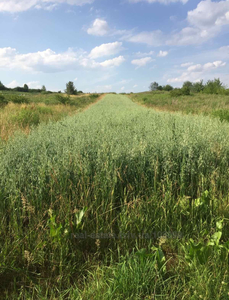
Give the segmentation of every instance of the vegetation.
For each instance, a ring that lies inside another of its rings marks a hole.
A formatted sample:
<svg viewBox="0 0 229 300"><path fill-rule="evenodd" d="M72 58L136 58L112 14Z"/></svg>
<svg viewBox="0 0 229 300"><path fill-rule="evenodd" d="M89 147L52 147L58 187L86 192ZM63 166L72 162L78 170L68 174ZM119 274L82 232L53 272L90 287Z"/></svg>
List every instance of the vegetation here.
<svg viewBox="0 0 229 300"><path fill-rule="evenodd" d="M70 97L62 94L53 93L48 95L46 94L30 94L26 97L16 92L12 94L8 92L4 94L0 94L0 145L1 141L5 141L17 131L19 130L29 134L31 128L40 124L41 123L47 123L50 121L57 121L67 116L72 115L91 104L95 102L100 95L98 94L75 96Z"/></svg>
<svg viewBox="0 0 229 300"><path fill-rule="evenodd" d="M66 88L65 92L69 95L76 95L77 93L77 91L75 87L73 82L71 81L70 81L66 84Z"/></svg>
<svg viewBox="0 0 229 300"><path fill-rule="evenodd" d="M214 299L219 300L228 298L228 270L229 236L228 211L229 165L229 124L216 118L158 112L137 105L125 96L109 95L84 112L55 123L43 124L32 130L29 136L17 135L0 149L0 263L1 296L5 299L145 299ZM155 95L171 100L169 93L155 91ZM178 99L193 99L189 95Z"/></svg>

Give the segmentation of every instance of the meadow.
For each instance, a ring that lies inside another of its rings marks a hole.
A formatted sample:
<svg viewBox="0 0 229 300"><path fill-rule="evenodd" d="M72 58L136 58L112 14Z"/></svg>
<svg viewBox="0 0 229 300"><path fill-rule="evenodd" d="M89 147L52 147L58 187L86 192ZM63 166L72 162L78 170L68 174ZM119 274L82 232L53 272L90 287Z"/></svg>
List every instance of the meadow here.
<svg viewBox="0 0 229 300"><path fill-rule="evenodd" d="M80 111L96 101L100 95L96 94L87 94L76 96L69 96L65 94L52 93L48 94L34 93L22 93L5 91L0 93L0 143L6 141L16 133L14 132L20 131L28 134L31 128L40 124L41 123L47 123L50 121L57 121L67 116L70 116Z"/></svg>
<svg viewBox="0 0 229 300"><path fill-rule="evenodd" d="M227 300L229 292L228 256L229 252L229 171L229 123L211 115L162 112L140 106L135 102L139 94L134 100L122 95L108 95L86 110L58 121L42 122L27 135L19 132L0 147L0 294L3 299L103 299L107 300L118 299L158 299Z"/></svg>
<svg viewBox="0 0 229 300"><path fill-rule="evenodd" d="M181 96L177 97L171 96L170 92L162 91L155 91L153 92L147 92L134 94L130 94L129 97L135 102L140 104L160 111L181 112L185 114L201 114L219 118L223 120L229 121L229 95L215 94L193 93L187 96Z"/></svg>

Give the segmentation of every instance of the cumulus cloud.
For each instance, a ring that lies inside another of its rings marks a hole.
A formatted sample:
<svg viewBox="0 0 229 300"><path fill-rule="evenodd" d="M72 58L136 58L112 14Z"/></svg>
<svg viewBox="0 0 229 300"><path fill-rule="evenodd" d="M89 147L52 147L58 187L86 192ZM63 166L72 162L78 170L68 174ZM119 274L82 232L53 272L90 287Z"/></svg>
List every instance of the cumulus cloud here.
<svg viewBox="0 0 229 300"><path fill-rule="evenodd" d="M29 88L34 89L41 89L41 85L39 81L30 81L32 82L28 82L27 84Z"/></svg>
<svg viewBox="0 0 229 300"><path fill-rule="evenodd" d="M216 62L211 62L201 65L203 64L199 64L193 65L188 67L186 71L181 74L181 76L173 78L168 79L167 82L173 83L177 82L192 81L198 81L200 76L201 74L201 77L204 73L208 73L213 70L217 69L226 65L226 62L220 61L214 61Z"/></svg>
<svg viewBox="0 0 229 300"><path fill-rule="evenodd" d="M103 44L99 46L92 49L89 55L90 58L94 59L105 56L109 56L114 55L118 53L124 49L122 46L122 42L115 42L113 43Z"/></svg>
<svg viewBox="0 0 229 300"><path fill-rule="evenodd" d="M207 41L212 38L213 38L219 34L223 26L229 24L229 2L228 0L216 2L212 2L211 0L206 0L200 2L194 10L188 12L186 22L187 20L188 25L181 30L170 34L166 34L160 30L148 31L141 32L137 34L133 34L125 38L128 42L141 43L147 44L152 46L171 45L179 46L185 45L200 44Z"/></svg>
<svg viewBox="0 0 229 300"><path fill-rule="evenodd" d="M99 63L99 64L104 67L109 67L120 66L125 60L126 59L122 56L120 56L109 60L103 61L105 62Z"/></svg>
<svg viewBox="0 0 229 300"><path fill-rule="evenodd" d="M136 59L131 61L132 64L137 66L138 68L141 67L145 66L146 65L151 62L152 62L152 58L150 57L144 57L146 58Z"/></svg>
<svg viewBox="0 0 229 300"><path fill-rule="evenodd" d="M160 50L157 56L160 57L164 57L168 55L168 51L164 51Z"/></svg>
<svg viewBox="0 0 229 300"><path fill-rule="evenodd" d="M184 4L188 2L188 0L129 0L130 3L134 3L143 2L153 3L158 2L162 4L168 4L173 3L180 2Z"/></svg>
<svg viewBox="0 0 229 300"><path fill-rule="evenodd" d="M0 0L0 12L13 12L11 13L25 11L33 8L40 9L44 9L51 10L56 7L56 5L63 3L65 3L71 5L81 6L85 4L89 4L95 1L93 0Z"/></svg>
<svg viewBox="0 0 229 300"><path fill-rule="evenodd" d="M16 80L13 80L13 81L6 85L6 87L10 88L14 88L20 85Z"/></svg>
<svg viewBox="0 0 229 300"><path fill-rule="evenodd" d="M125 61L123 56L116 57L111 60L107 60L103 62L97 62L89 57L86 52L82 51L74 51L73 49L69 48L66 52L58 53L50 49L45 50L31 53L21 54L16 51L16 49L8 47L9 48L0 48L0 68L17 69L32 72L41 72L48 73L79 69L80 67L89 68L109 67L118 66Z"/></svg>
<svg viewBox="0 0 229 300"><path fill-rule="evenodd" d="M93 21L92 27L91 27L87 29L87 33L90 35L100 36L104 36L107 35L110 29L109 28L107 21L97 18L94 22Z"/></svg>
<svg viewBox="0 0 229 300"><path fill-rule="evenodd" d="M139 57L141 57L150 56L154 54L154 51L149 51L151 52L144 52L146 53L140 52L134 53L134 56Z"/></svg>

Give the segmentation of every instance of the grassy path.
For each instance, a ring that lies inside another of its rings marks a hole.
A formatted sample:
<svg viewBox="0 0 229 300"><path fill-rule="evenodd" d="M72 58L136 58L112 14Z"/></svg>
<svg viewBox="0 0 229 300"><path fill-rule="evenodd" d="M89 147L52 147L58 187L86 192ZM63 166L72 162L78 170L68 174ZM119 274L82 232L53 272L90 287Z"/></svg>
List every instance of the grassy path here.
<svg viewBox="0 0 229 300"><path fill-rule="evenodd" d="M0 294L6 299L171 299L201 299L228 299L228 263L228 231L229 145L229 125L207 117L156 112L133 103L129 98L119 95L106 95L103 99L83 112L58 122L39 126L27 136L19 135L5 145L0 154L0 281L4 282Z"/></svg>

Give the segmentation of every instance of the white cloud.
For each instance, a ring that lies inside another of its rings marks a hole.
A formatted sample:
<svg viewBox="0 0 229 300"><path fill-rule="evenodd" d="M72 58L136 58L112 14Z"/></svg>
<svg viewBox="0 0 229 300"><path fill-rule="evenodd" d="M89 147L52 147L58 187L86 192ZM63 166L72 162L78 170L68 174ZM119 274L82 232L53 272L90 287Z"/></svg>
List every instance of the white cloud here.
<svg viewBox="0 0 229 300"><path fill-rule="evenodd" d="M30 81L32 82L28 82L27 84L29 88L34 89L41 89L41 85L39 81Z"/></svg>
<svg viewBox="0 0 229 300"><path fill-rule="evenodd" d="M14 88L18 86L20 86L20 84L15 80L13 80L13 81L6 85L6 87L10 88Z"/></svg>
<svg viewBox="0 0 229 300"><path fill-rule="evenodd" d="M124 85L121 89L121 91L124 91L125 89Z"/></svg>
<svg viewBox="0 0 229 300"><path fill-rule="evenodd" d="M89 55L89 57L93 59L105 56L109 56L114 55L118 53L124 49L122 46L122 42L115 42L113 43L103 44L99 46L92 49Z"/></svg>
<svg viewBox="0 0 229 300"><path fill-rule="evenodd" d="M87 53L83 51L75 51L70 48L65 52L61 53L57 53L49 49L32 53L20 54L13 48L7 47L9 48L0 48L0 68L17 69L32 72L39 72L50 73L71 70L79 69L81 67L90 68L109 67L118 66L125 61L123 56L116 57L116 58L99 63L92 59L88 58Z"/></svg>
<svg viewBox="0 0 229 300"><path fill-rule="evenodd" d="M188 67L186 71L181 74L181 76L173 78L168 79L167 82L173 83L177 82L192 81L199 81L200 76L201 76L206 73L209 74L210 71L217 69L226 65L226 62L220 61L216 61L214 62L210 62L202 65L200 64L193 65Z"/></svg>
<svg viewBox="0 0 229 300"><path fill-rule="evenodd" d="M181 67L186 68L184 67L188 67L194 64L193 63L193 62L189 62L181 64Z"/></svg>
<svg viewBox="0 0 229 300"><path fill-rule="evenodd" d="M197 8L193 10L188 12L188 16L187 18L189 23L194 26L200 28L205 28L209 31L209 27L220 26L224 25L229 24L229 1L227 0L225 1L213 2L210 0L204 0L206 1L201 1L197 6Z"/></svg>
<svg viewBox="0 0 229 300"><path fill-rule="evenodd" d="M74 80L75 81L77 81L78 80L77 76Z"/></svg>
<svg viewBox="0 0 229 300"><path fill-rule="evenodd" d="M139 85L134 85L133 88L137 88L138 86Z"/></svg>
<svg viewBox="0 0 229 300"><path fill-rule="evenodd" d="M229 0L214 2L210 0L206 0L200 2L197 7L193 10L188 12L186 22L187 20L188 25L178 32L174 32L170 34L166 34L159 30L151 31L147 31L141 32L137 34L132 34L123 39L127 41L137 43L142 43L147 44L152 46L171 45L179 46L184 45L201 44L218 35L222 29L223 25L229 25Z"/></svg>
<svg viewBox="0 0 229 300"><path fill-rule="evenodd" d="M120 56L109 60L107 60L101 63L99 63L101 66L106 67L120 66L125 60L123 56Z"/></svg>
<svg viewBox="0 0 229 300"><path fill-rule="evenodd" d="M33 8L40 9L52 10L53 9L59 4L64 3L71 5L81 6L85 4L89 4L93 2L95 0L0 0L0 12L11 12L9 13L20 12L25 11Z"/></svg>
<svg viewBox="0 0 229 300"><path fill-rule="evenodd" d="M139 57L141 57L150 56L154 54L154 51L149 51L151 52L144 53L140 52L134 53L134 56Z"/></svg>
<svg viewBox="0 0 229 300"><path fill-rule="evenodd" d="M95 19L95 20L92 25L93 26L87 29L87 33L90 35L100 36L104 36L107 35L110 29L109 28L107 21L100 19Z"/></svg>
<svg viewBox="0 0 229 300"><path fill-rule="evenodd" d="M141 67L145 66L146 65L151 62L152 62L152 58L150 57L144 57L146 58L136 59L131 61L132 64L137 66L138 68Z"/></svg>
<svg viewBox="0 0 229 300"><path fill-rule="evenodd" d="M168 4L172 3L181 2L184 4L188 2L188 0L129 0L130 3L134 3L143 2L153 3L158 2L162 4Z"/></svg>
<svg viewBox="0 0 229 300"><path fill-rule="evenodd" d="M168 51L164 51L160 50L157 56L160 57L164 57L168 55Z"/></svg>

